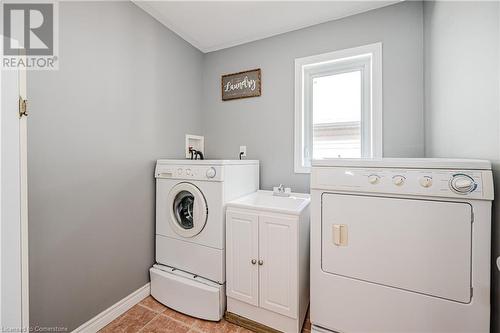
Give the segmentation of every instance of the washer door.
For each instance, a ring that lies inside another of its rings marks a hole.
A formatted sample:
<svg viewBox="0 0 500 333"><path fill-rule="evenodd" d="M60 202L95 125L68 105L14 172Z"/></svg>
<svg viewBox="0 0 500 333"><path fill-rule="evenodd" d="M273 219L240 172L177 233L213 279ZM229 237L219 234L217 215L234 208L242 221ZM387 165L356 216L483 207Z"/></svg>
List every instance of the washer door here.
<svg viewBox="0 0 500 333"><path fill-rule="evenodd" d="M208 214L208 208L205 198L202 193L197 187L190 183L179 183L173 187L168 196L168 204L170 208L170 223L173 230L179 235L186 238L195 236L201 232L207 222Z"/></svg>

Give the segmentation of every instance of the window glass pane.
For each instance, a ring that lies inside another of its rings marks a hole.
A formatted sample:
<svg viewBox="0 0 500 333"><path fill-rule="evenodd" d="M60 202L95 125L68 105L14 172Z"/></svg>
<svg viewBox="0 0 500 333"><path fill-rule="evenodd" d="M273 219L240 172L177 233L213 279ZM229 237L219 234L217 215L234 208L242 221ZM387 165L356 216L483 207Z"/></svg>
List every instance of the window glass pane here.
<svg viewBox="0 0 500 333"><path fill-rule="evenodd" d="M361 102L362 98L361 85L361 70L330 75L314 78L313 81L313 159L336 158L361 158Z"/></svg>

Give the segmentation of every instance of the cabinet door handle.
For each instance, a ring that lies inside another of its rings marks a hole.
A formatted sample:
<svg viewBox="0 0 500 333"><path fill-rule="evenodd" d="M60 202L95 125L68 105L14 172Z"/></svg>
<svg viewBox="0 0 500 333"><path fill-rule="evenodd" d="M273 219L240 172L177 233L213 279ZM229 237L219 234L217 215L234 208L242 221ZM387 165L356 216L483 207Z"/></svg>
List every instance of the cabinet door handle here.
<svg viewBox="0 0 500 333"><path fill-rule="evenodd" d="M263 260L259 260L258 263L259 265L263 265Z"/></svg>
<svg viewBox="0 0 500 333"><path fill-rule="evenodd" d="M256 259L252 259L251 262L254 266L257 262Z"/></svg>

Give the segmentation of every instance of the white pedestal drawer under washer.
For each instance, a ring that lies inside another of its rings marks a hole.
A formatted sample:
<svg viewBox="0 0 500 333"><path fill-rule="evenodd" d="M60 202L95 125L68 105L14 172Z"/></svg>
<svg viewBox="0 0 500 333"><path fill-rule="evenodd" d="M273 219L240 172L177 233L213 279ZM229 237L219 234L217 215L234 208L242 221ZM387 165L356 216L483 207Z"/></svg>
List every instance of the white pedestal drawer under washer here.
<svg viewBox="0 0 500 333"><path fill-rule="evenodd" d="M493 184L490 162L484 161L429 159L384 159L380 160L348 160L313 162L311 181L311 320L314 332L478 332L489 333L490 303L490 268L491 202L493 198Z"/></svg>
<svg viewBox="0 0 500 333"><path fill-rule="evenodd" d="M225 202L258 190L259 181L259 162L251 160L158 160L155 171L156 185L156 265L150 269L153 297L170 307L193 316L210 320L219 320L223 314L225 297Z"/></svg>

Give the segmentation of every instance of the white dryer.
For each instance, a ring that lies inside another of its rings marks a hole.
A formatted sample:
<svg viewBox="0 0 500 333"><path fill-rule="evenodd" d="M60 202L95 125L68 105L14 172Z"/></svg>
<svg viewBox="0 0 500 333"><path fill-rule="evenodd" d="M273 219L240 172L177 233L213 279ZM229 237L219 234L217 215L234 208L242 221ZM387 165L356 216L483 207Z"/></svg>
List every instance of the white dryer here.
<svg viewBox="0 0 500 333"><path fill-rule="evenodd" d="M489 161L426 159L384 159L380 160L343 160L314 162L311 176L311 320L314 332L483 332L489 332L490 314L490 276L491 202L493 198L493 185L491 167Z"/></svg>
<svg viewBox="0 0 500 333"><path fill-rule="evenodd" d="M259 162L251 160L158 160L155 171L156 183L156 263L151 270L151 294L159 301L172 308L195 317L211 320L218 320L222 317L225 305L225 202L256 191L259 186Z"/></svg>

